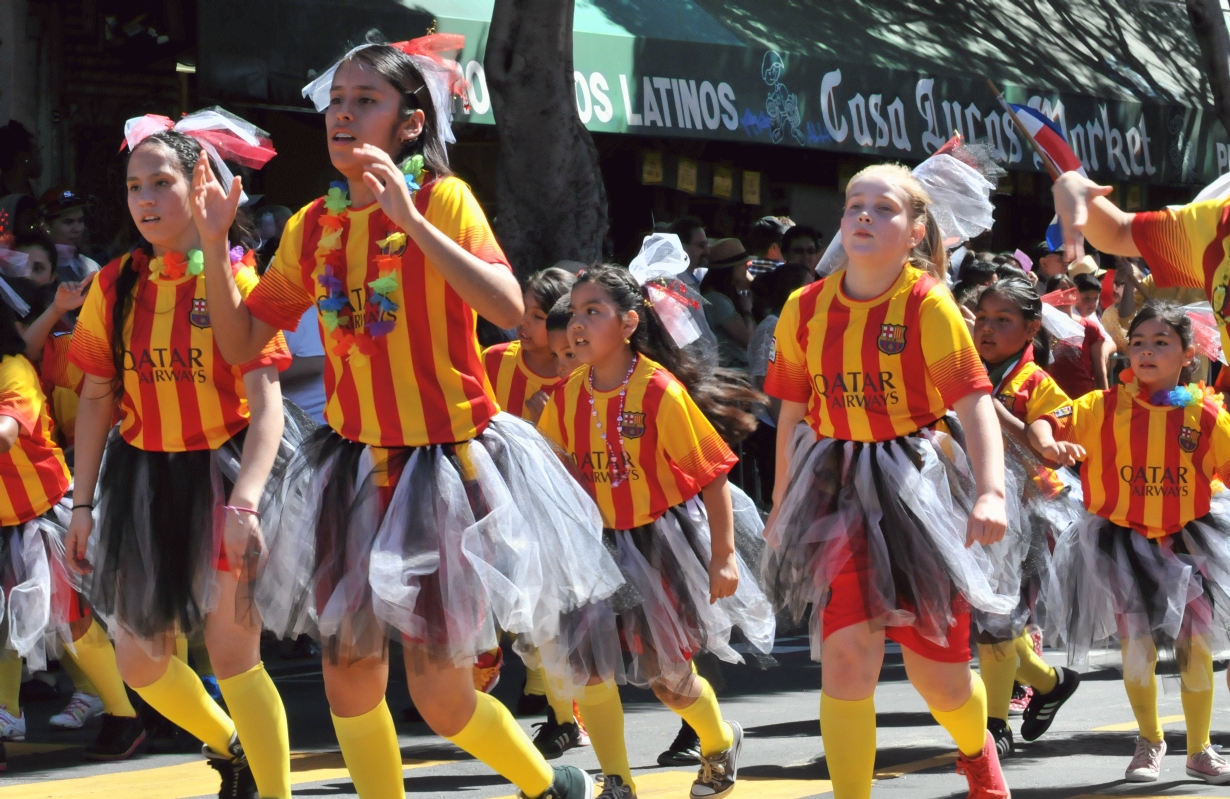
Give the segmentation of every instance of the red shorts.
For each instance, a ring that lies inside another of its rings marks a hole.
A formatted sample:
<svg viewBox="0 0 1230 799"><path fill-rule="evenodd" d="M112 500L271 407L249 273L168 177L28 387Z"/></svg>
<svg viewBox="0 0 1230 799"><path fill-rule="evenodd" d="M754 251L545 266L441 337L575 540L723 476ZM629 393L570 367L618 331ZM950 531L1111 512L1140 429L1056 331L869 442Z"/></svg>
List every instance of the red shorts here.
<svg viewBox="0 0 1230 799"><path fill-rule="evenodd" d="M833 632L858 623L870 620L866 598L870 573L865 547L852 552L832 584L829 600L823 611L823 634L826 639ZM884 630L887 638L929 660L947 663L963 663L971 660L970 639L970 611L968 602L958 593L951 604L955 622L946 632L947 646L941 646L918 633L913 626L889 626ZM903 609L911 609L907 603L901 602Z"/></svg>

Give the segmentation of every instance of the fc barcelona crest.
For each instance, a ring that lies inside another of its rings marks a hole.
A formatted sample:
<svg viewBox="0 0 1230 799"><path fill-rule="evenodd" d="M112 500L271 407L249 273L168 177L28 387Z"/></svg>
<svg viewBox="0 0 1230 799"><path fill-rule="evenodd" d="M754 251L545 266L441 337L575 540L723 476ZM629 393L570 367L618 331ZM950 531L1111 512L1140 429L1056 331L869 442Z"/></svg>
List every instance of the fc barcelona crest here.
<svg viewBox="0 0 1230 799"><path fill-rule="evenodd" d="M623 412L620 417L620 432L623 437L635 439L641 437L645 432L645 414L641 412Z"/></svg>
<svg viewBox="0 0 1230 799"><path fill-rule="evenodd" d="M190 314L190 321L192 325L201 328L210 328L210 317L208 311L206 298L193 298Z"/></svg>
<svg viewBox="0 0 1230 799"><path fill-rule="evenodd" d="M892 355L901 353L906 345L906 326L902 325L882 324L877 342L879 350L885 354Z"/></svg>
<svg viewBox="0 0 1230 799"><path fill-rule="evenodd" d="M1199 430L1185 426L1181 429L1178 439L1179 446L1186 452L1190 453L1195 451L1198 445L1201 434Z"/></svg>

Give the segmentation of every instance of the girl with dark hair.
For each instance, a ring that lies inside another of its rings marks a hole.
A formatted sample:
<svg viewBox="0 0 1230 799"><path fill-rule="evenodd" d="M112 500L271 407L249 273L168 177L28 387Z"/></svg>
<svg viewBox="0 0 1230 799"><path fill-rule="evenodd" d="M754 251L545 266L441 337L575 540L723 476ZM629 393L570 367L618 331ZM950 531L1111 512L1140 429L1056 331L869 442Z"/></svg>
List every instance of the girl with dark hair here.
<svg viewBox="0 0 1230 799"><path fill-rule="evenodd" d="M1104 390L1109 387L1108 366L1110 356L1114 351L1114 345L1095 317L1083 317L1074 311L1080 300L1079 290L1070 276L1065 274L1052 277L1046 283L1044 301L1071 318L1082 328L1084 336L1077 341L1055 340L1048 371L1069 397L1076 398L1096 390Z"/></svg>
<svg viewBox="0 0 1230 799"><path fill-rule="evenodd" d="M1048 538L1054 538L1076 519L1080 508L1051 464L1043 463L1028 447L1028 428L1033 425L1047 426L1053 415L1063 416L1072 403L1035 359L1035 345L1042 333L1042 303L1032 283L1024 277L1005 277L983 289L975 304L974 343L992 382L995 409L1005 434L1006 469L1016 476L1012 483L1020 488L1022 536L1019 547L1002 566L1020 569L1021 600L1011 614L974 613L981 677L987 691L988 725L1001 757L1013 754L1013 733L1007 724L1015 681L1032 688L1021 729L1022 738L1033 742L1048 729L1061 705L1075 692L1081 677L1074 671L1049 667L1035 652L1033 637L1027 626L1033 619L1034 604L1050 566Z"/></svg>
<svg viewBox="0 0 1230 799"><path fill-rule="evenodd" d="M311 475L311 486L296 497L304 512L282 518L289 549L307 560L304 575L257 597L265 624L281 636L308 631L322 636L325 685L337 738L357 791L365 799L403 796L402 756L386 699L388 637L401 637L410 697L430 728L504 775L530 798L592 799L593 781L576 767L551 768L498 699L475 690L474 659L497 646L497 628L518 637L518 648L538 647L549 673L567 677L568 643L557 644L562 617L614 593L620 578L601 543L598 511L533 426L501 412L483 367L475 329L476 313L503 327L516 326L523 317L522 291L468 185L449 175L443 142L452 137L446 114L459 78L438 55L460 36L420 40L357 47L304 91L324 114L330 158L346 180L290 218L271 267L245 302L227 269L225 232L238 206L239 184L220 184L204 161L197 167L195 214L211 231L202 235L211 310L222 351L238 363L255 356L282 329L292 329L315 302L326 341L326 426L306 445L291 472Z"/></svg>
<svg viewBox="0 0 1230 799"><path fill-rule="evenodd" d="M837 799L869 796L876 750L875 692L887 637L901 644L907 675L959 748L957 770L968 778L971 798L1008 794L994 741L988 730L984 684L970 671L970 608L1005 614L1017 604L1019 586L994 574L1008 526L1002 444L987 378L965 322L943 282L947 260L929 196L916 177L901 165L877 165L863 170L848 182L841 232L847 266L792 296L781 312L765 387L781 401L774 508L767 527L764 579L778 608L787 608L798 623L811 607L813 656L822 660L824 676L820 712L827 762Z"/></svg>
<svg viewBox="0 0 1230 799"><path fill-rule="evenodd" d="M219 231L194 218L190 204L193 168L222 149L248 160L273 157L264 139L265 156L243 151L254 128L215 109L188 116L173 130L169 120L149 116L128 121L127 207L141 237L140 246L104 267L93 280L67 358L85 372L76 428L76 474L78 493L66 547L72 567L85 576L83 592L115 638L120 671L127 683L158 712L203 741L208 762L222 774L222 796L290 797L287 722L279 694L260 661L260 621L249 599L268 560L264 546L275 544L278 480L269 475L296 448L302 433L294 419L285 422L277 375L290 359L280 335L246 361L227 361L217 347L208 304L201 249L208 235L220 233L232 289L247 294L257 282L248 228L229 223ZM176 654L176 634L190 637L202 631L233 720L208 696L196 674ZM180 131L200 132L205 127L211 135L200 140ZM118 410L121 424L111 429Z"/></svg>
<svg viewBox="0 0 1230 799"><path fill-rule="evenodd" d="M1135 317L1128 332L1130 366L1120 385L1075 399L1070 413L1050 416L1059 433L1053 437L1049 427L1031 428L1031 440L1049 459L1070 465L1080 460L1086 516L1066 531L1055 547L1053 577L1045 598L1058 637L1067 641L1069 666L1084 668L1095 650L1119 647L1124 683L1139 729L1134 756L1124 775L1129 782L1157 781L1167 748L1158 716L1155 668L1160 653L1173 652L1178 661L1187 734L1186 774L1213 784L1230 784L1230 764L1210 746L1209 734L1214 695L1212 654L1230 646L1230 499L1224 489L1214 493L1212 482L1230 473L1230 419L1217 393L1201 384L1184 385L1195 356L1191 321L1177 305L1149 300Z"/></svg>
<svg viewBox="0 0 1230 799"><path fill-rule="evenodd" d="M731 663L743 661L729 644L732 627L740 627L753 647L765 653L771 650L775 626L771 608L753 579L740 579L749 569L735 549L735 520L726 475L737 460L725 442L743 439L756 425L748 407L759 396L745 382L708 372L673 341L646 292L626 268L605 265L586 268L578 276L570 294L568 340L582 367L551 395L539 428L572 457L581 480L602 511L605 538L638 598L622 597L613 619L593 626L588 685L578 703L605 778L604 799L628 799L635 795L624 739L623 711L616 682L647 686L694 729L700 738L701 768L690 795L695 799L726 796L734 789L743 734L739 724L724 721L711 685L691 668L692 654L704 649ZM619 652L621 642L630 662Z"/></svg>

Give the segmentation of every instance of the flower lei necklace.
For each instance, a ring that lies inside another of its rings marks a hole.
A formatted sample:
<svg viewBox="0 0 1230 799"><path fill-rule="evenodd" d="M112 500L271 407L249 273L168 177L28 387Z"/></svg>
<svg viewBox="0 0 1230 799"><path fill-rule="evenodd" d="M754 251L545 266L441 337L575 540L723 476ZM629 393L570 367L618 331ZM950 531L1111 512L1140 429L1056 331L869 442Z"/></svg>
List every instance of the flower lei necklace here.
<svg viewBox="0 0 1230 799"><path fill-rule="evenodd" d="M355 333L354 310L348 297L347 264L342 237L351 202L346 183L333 183L324 200L326 212L318 221L323 231L317 244L316 259L325 266L317 281L327 294L318 304L322 323L332 340L331 353L356 362L379 353L382 341L394 328L396 322L383 318L400 307L390 298L399 286L397 270L408 241L405 232L385 230L385 236L377 241L381 253L373 258L379 277L367 283L369 293L362 332ZM408 188L412 194L420 189L424 173L424 158L416 154L401 167Z"/></svg>
<svg viewBox="0 0 1230 799"><path fill-rule="evenodd" d="M1172 389L1155 392L1148 400L1150 404L1161 407L1192 407L1202 405L1206 400L1211 399L1221 405L1222 401L1221 394L1211 387L1200 381L1177 386ZM1133 371L1129 368L1122 371L1120 377L1126 389L1133 395L1139 395L1141 389Z"/></svg>
<svg viewBox="0 0 1230 799"><path fill-rule="evenodd" d="M622 457L618 458L612 443L608 438L607 432L603 430L603 424L595 406L595 389L593 379L594 371L591 366L588 375L589 401L592 417L601 437L606 445L608 457L608 471L610 475L612 487L619 487L627 478L630 470L623 462ZM639 356L634 350L632 363L622 383L618 399L616 418L618 425L623 416L628 385L632 375L639 361ZM619 455L623 454L623 442L622 433L617 429L615 434L619 439Z"/></svg>
<svg viewBox="0 0 1230 799"><path fill-rule="evenodd" d="M204 264L203 252L199 249L192 249L186 254L174 251L168 251L163 256L153 258L148 260L148 268L154 277L169 280L180 279L186 275L197 276L203 274ZM240 245L229 249L228 253L230 262L233 265L245 259L246 249Z"/></svg>

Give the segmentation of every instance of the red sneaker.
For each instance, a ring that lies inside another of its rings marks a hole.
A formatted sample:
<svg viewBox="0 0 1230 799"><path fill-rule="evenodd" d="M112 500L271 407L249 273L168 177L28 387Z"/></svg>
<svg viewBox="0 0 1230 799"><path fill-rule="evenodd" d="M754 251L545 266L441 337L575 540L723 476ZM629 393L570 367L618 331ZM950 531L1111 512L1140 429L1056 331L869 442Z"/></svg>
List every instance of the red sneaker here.
<svg viewBox="0 0 1230 799"><path fill-rule="evenodd" d="M503 657L502 650L497 648L488 652L484 652L476 658L473 668L473 678L476 691L489 694L496 686L499 680Z"/></svg>
<svg viewBox="0 0 1230 799"><path fill-rule="evenodd" d="M975 757L969 757L962 753L958 757L956 769L958 773L964 775L967 779L969 787L968 799L1010 799L1011 795L1002 772L993 736L989 731L985 735L984 747L981 754Z"/></svg>

